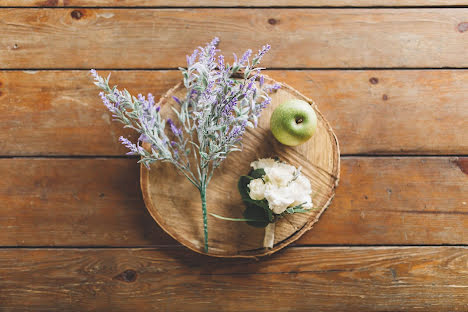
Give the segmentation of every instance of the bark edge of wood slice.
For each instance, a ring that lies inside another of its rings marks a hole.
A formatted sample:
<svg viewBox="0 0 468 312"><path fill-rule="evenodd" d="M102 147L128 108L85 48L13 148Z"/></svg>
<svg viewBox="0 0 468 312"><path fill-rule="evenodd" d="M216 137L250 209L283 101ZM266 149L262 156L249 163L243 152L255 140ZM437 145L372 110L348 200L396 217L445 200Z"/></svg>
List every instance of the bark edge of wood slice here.
<svg viewBox="0 0 468 312"><path fill-rule="evenodd" d="M180 173L170 163L154 163L149 171L144 165L140 165L140 182L145 204L150 214L163 230L183 245L196 252L210 256L232 258L253 258L269 255L285 247L298 239L318 221L320 216L331 203L339 180L340 166L339 143L329 124L320 112L314 102L286 84L280 82L281 88L270 95L272 99L271 103L262 113L259 119L258 127L254 129L248 128L242 140L243 151L230 153L227 158L215 172L207 190L207 212L233 218L243 218L242 213L245 208L237 189L237 182L240 176L248 173L250 163L260 158L277 156L283 161L302 168L302 173L310 180L313 191L313 199L314 209L307 213L298 213L287 216L277 221L273 248L263 248L264 229L252 227L243 222L224 221L208 215L208 233L209 251L204 253L201 200L198 190ZM313 107L317 115L317 130L313 137L305 143L296 147L284 146L274 138L269 127L271 113L280 103L293 98L306 101ZM161 112L165 119L176 117L169 107L177 104L172 100L172 96L184 97L186 88L180 82L165 94L156 105L161 105ZM265 76L265 83L272 84L277 82Z"/></svg>

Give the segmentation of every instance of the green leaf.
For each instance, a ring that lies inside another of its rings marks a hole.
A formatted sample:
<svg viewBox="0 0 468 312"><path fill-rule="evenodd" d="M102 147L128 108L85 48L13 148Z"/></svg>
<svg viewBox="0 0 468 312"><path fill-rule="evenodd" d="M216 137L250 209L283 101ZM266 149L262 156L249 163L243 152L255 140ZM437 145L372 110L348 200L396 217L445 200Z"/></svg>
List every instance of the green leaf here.
<svg viewBox="0 0 468 312"><path fill-rule="evenodd" d="M251 200L251 199L248 192L249 191L248 186L248 185L252 179L252 177L248 176L242 176L239 178L238 185L238 189L243 201L247 200Z"/></svg>
<svg viewBox="0 0 468 312"><path fill-rule="evenodd" d="M263 228L267 226L270 222L265 214L265 210L260 207L252 204L247 204L247 207L243 214L246 219L251 219L258 220L260 221L247 221L247 225L248 224L255 227Z"/></svg>
<svg viewBox="0 0 468 312"><path fill-rule="evenodd" d="M297 208L293 210L293 213L302 213L309 212L312 210L310 209L303 209Z"/></svg>
<svg viewBox="0 0 468 312"><path fill-rule="evenodd" d="M252 170L249 174L249 176L253 178L253 179L264 178L262 177L266 175L266 174L264 169L262 168L257 168L259 169Z"/></svg>
<svg viewBox="0 0 468 312"><path fill-rule="evenodd" d="M273 222L274 218L273 212L271 210L268 205L268 203L265 199L261 200L254 200L250 198L248 184L255 178L260 178L265 175L265 171L262 169L257 169L250 172L251 176L241 176L238 182L238 188L243 201L246 205L246 209L243 216L247 219L263 220L261 221L247 221L248 224L257 227L265 227L268 223Z"/></svg>
<svg viewBox="0 0 468 312"><path fill-rule="evenodd" d="M265 205L263 207L266 214L270 223L274 221L274 216L273 211L269 208L268 203L265 199L264 202L265 200Z"/></svg>
<svg viewBox="0 0 468 312"><path fill-rule="evenodd" d="M312 210L310 209L304 209L302 208L305 203L302 203L293 207L288 208L281 214L283 215L287 214L300 213L304 213L309 212Z"/></svg>
<svg viewBox="0 0 468 312"><path fill-rule="evenodd" d="M266 217L269 222L273 222L274 218L274 216L273 211L269 208L268 201L265 199L258 201L254 201L256 202L255 204L263 209Z"/></svg>

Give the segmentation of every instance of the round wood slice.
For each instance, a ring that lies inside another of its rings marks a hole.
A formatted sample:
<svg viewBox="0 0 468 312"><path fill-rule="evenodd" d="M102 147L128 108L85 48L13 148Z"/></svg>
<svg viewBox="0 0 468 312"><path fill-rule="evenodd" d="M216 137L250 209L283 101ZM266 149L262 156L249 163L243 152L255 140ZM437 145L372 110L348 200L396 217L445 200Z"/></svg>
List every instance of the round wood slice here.
<svg viewBox="0 0 468 312"><path fill-rule="evenodd" d="M263 248L264 229L252 227L243 222L226 221L208 215L209 247L207 255L221 257L256 257L271 254L293 242L310 229L330 203L339 180L340 164L338 141L330 126L318 109L315 103L287 85L281 84L282 88L271 94L272 102L262 113L257 129L249 128L243 136L243 152L232 152L215 172L207 190L207 212L233 218L243 218L242 214L245 208L237 188L237 183L240 176L249 173L251 162L261 158L278 156L281 160L298 167L302 167L302 172L310 181L314 193L313 198L314 209L307 213L298 213L284 217L276 222L274 244L273 248ZM187 247L197 252L205 254L203 247L203 228L201 202L198 190L180 173L170 163L154 163L149 170L141 165L141 186L146 206L153 218L168 234ZM297 147L289 147L281 144L273 136L270 130L270 116L276 107L287 100L295 98L307 101L316 110L318 121L317 131L309 141ZM185 97L186 89L180 84L170 90L160 100L162 115L166 118L175 117L169 106L176 105L171 96ZM270 85L276 82L268 78L264 81Z"/></svg>

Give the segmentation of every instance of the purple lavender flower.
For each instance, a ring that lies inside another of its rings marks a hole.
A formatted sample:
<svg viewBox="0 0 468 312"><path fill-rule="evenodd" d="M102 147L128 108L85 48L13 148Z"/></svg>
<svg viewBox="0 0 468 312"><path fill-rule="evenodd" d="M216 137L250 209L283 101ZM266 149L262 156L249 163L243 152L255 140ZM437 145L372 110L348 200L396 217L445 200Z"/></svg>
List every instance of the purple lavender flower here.
<svg viewBox="0 0 468 312"><path fill-rule="evenodd" d="M251 55L252 54L252 50L250 49L248 49L243 55L239 62L240 65L244 65L244 63L246 63Z"/></svg>
<svg viewBox="0 0 468 312"><path fill-rule="evenodd" d="M90 72L94 79L94 80L98 80L99 79L99 75L97 73L95 69L91 69Z"/></svg>
<svg viewBox="0 0 468 312"><path fill-rule="evenodd" d="M223 55L219 55L218 58L218 65L219 69L223 71L225 70L225 66L224 57Z"/></svg>
<svg viewBox="0 0 468 312"><path fill-rule="evenodd" d="M270 50L271 46L268 44L264 46L258 52L255 56L254 59L254 63L257 64L258 64L263 56Z"/></svg>
<svg viewBox="0 0 468 312"><path fill-rule="evenodd" d="M266 98L263 102L261 102L260 106L260 110L266 108L271 102L271 98L270 97ZM259 112L260 114L260 111Z"/></svg>
<svg viewBox="0 0 468 312"><path fill-rule="evenodd" d="M140 103L142 107L145 111L148 111L150 107L149 107L148 103L145 98L142 94L138 94L137 98Z"/></svg>
<svg viewBox="0 0 468 312"><path fill-rule="evenodd" d="M148 93L147 98L148 98L148 102L149 106L153 106L155 104L154 97L151 93Z"/></svg>
<svg viewBox="0 0 468 312"><path fill-rule="evenodd" d="M193 89L192 89L190 93L190 98L192 99L196 99L196 98L198 95L199 94L197 90Z"/></svg>
<svg viewBox="0 0 468 312"><path fill-rule="evenodd" d="M120 94L118 90L115 90L113 93L115 100L115 105L114 103L115 108L119 108L119 107L121 103L121 98Z"/></svg>
<svg viewBox="0 0 468 312"><path fill-rule="evenodd" d="M260 77L260 82L259 80L260 86L261 87L262 87L264 83L264 77L262 74Z"/></svg>
<svg viewBox="0 0 468 312"><path fill-rule="evenodd" d="M158 106L156 109L156 112L159 112L161 107L162 106Z"/></svg>
<svg viewBox="0 0 468 312"><path fill-rule="evenodd" d="M215 37L209 44L209 46L214 47L216 47L217 46L219 42L219 38L217 37Z"/></svg>
<svg viewBox="0 0 468 312"><path fill-rule="evenodd" d="M135 155L139 154L139 150L140 151L138 147L126 138L122 136L120 136L119 139L120 142L130 150L131 151L126 154L129 155Z"/></svg>
<svg viewBox="0 0 468 312"><path fill-rule="evenodd" d="M188 55L186 56L187 62L188 67L189 67L195 63L198 53L198 49L195 49L193 53L191 54L193 55L188 56Z"/></svg>
<svg viewBox="0 0 468 312"><path fill-rule="evenodd" d="M245 131L246 125L247 125L247 121L245 120L243 120L241 124L233 127L231 131L228 136L227 140L236 142L240 141Z"/></svg>
<svg viewBox="0 0 468 312"><path fill-rule="evenodd" d="M266 87L265 90L266 92L271 93L281 88L281 85L277 83L274 84L274 85Z"/></svg>
<svg viewBox="0 0 468 312"><path fill-rule="evenodd" d="M224 107L223 111L222 112L223 117L227 117L227 116L231 115L231 113L235 105L236 107L237 103L237 102L235 98L232 99L232 100L227 103Z"/></svg>
<svg viewBox="0 0 468 312"><path fill-rule="evenodd" d="M149 139L147 135L143 133L142 133L138 139L139 142L149 142Z"/></svg>
<svg viewBox="0 0 468 312"><path fill-rule="evenodd" d="M179 98L175 97L177 96L172 96L172 97L179 105L183 105L182 104Z"/></svg>
<svg viewBox="0 0 468 312"><path fill-rule="evenodd" d="M169 118L167 121L167 122L170 126L172 133L176 136L181 136L182 134L182 130L177 128L173 122L172 119Z"/></svg>
<svg viewBox="0 0 468 312"><path fill-rule="evenodd" d="M240 135L241 131L242 131L240 126L235 126L231 131L229 134L228 139L229 140L231 140L238 137Z"/></svg>
<svg viewBox="0 0 468 312"><path fill-rule="evenodd" d="M104 104L108 109L110 112L114 113L116 112L116 108L109 100L104 93L105 92L100 92L99 94Z"/></svg>
<svg viewBox="0 0 468 312"><path fill-rule="evenodd" d="M216 47L219 41L220 40L216 37L206 46L205 51L206 55L204 56L203 61L208 64L212 64L213 63L216 52ZM199 48L202 50L203 50L203 48Z"/></svg>
<svg viewBox="0 0 468 312"><path fill-rule="evenodd" d="M202 98L207 102L209 102L212 94L213 89L214 81L210 81L206 87L202 94Z"/></svg>

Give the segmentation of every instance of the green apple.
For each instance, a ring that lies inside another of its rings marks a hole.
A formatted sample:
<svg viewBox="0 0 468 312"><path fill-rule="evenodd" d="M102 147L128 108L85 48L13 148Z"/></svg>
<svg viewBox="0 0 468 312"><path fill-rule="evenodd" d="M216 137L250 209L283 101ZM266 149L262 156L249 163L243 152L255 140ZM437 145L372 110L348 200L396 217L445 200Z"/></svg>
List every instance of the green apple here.
<svg viewBox="0 0 468 312"><path fill-rule="evenodd" d="M297 99L293 99L280 104L272 113L270 121L270 128L275 138L283 144L290 146L295 146L303 143L310 139L316 131L317 125L317 118L314 110L309 103Z"/></svg>

